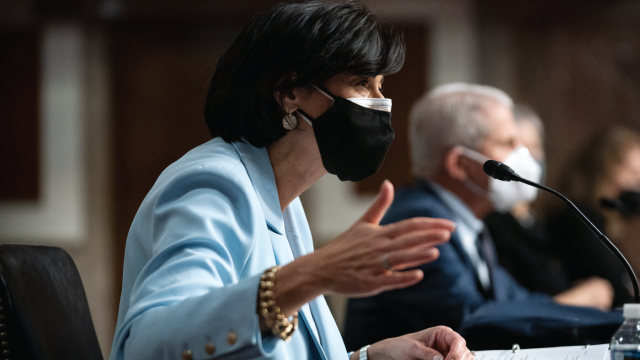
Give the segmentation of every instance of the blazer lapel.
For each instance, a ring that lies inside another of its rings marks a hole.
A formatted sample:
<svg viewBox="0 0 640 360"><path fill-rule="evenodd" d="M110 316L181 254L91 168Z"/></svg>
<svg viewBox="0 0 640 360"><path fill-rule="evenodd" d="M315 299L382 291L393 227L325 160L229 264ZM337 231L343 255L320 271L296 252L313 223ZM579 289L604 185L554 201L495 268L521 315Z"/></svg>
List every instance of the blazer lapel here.
<svg viewBox="0 0 640 360"><path fill-rule="evenodd" d="M320 319L316 323L320 338L324 346L320 347L321 355L326 359L338 359L344 356L346 349L337 325L334 321L322 321L322 319L332 319L333 317L323 295L310 302L309 305L311 312L315 315L315 319Z"/></svg>
<svg viewBox="0 0 640 360"><path fill-rule="evenodd" d="M460 239L459 240L459 236L454 232L451 237L450 242L453 246L460 257L463 261L465 265L466 266L470 268L474 273L475 275L476 271L476 269L467 253L464 249ZM476 273L476 279L478 277Z"/></svg>
<svg viewBox="0 0 640 360"><path fill-rule="evenodd" d="M280 235L284 234L284 223L282 214L274 175L269 156L266 148L257 148L247 143L239 142L232 143L245 167L261 205L266 221L271 230Z"/></svg>
<svg viewBox="0 0 640 360"><path fill-rule="evenodd" d="M307 253L300 235L299 229L296 222L295 214L302 210L298 198L285 209L283 217L286 235L286 241L288 241L289 249L292 259L306 254ZM304 304L301 309L301 312L304 317L314 341L319 348L319 351L322 355L322 338L318 331L318 327L310 308L309 304Z"/></svg>
<svg viewBox="0 0 640 360"><path fill-rule="evenodd" d="M447 218L445 219L453 220L455 217L449 210L446 204L440 197L436 191L434 191L430 184L430 182L422 179L417 179L417 185L436 199L441 209L440 209L444 215L442 217ZM450 241L465 264L473 270L475 274L476 270L472 263L470 258L464 249L457 233L453 231Z"/></svg>
<svg viewBox="0 0 640 360"><path fill-rule="evenodd" d="M454 248L465 265L475 274L476 284L479 290L483 293L485 297L489 299L493 297L493 294L487 294L484 290L478 276L477 271L466 251L465 251L461 241L457 233L453 232L449 242ZM431 194L436 201L438 202L444 215L443 217L451 220L455 218L437 192L433 190L429 182L418 178L417 185L425 191ZM492 283L493 285L493 278Z"/></svg>
<svg viewBox="0 0 640 360"><path fill-rule="evenodd" d="M299 212L303 213L298 198L285 210L288 216L283 216L281 209L274 175L268 153L265 148L257 148L243 142L234 142L234 146L246 168L262 207L275 257L277 265L284 265L292 261L298 256L303 255L297 252L304 247L295 225L295 221L291 221L294 206L299 206ZM315 322L308 304L304 304L299 312L299 316L308 330L316 349L322 360L327 359L320 342L320 337ZM285 228L285 217L289 224Z"/></svg>
<svg viewBox="0 0 640 360"><path fill-rule="evenodd" d="M270 229L269 233L277 265L284 265L294 260L294 257L288 242L285 237L274 232ZM320 358L326 360L327 358L322 349L320 341L320 336L317 329L317 325L314 321L310 308L308 304L304 304L299 311L299 321L303 322L306 328L310 334L311 340L315 346Z"/></svg>

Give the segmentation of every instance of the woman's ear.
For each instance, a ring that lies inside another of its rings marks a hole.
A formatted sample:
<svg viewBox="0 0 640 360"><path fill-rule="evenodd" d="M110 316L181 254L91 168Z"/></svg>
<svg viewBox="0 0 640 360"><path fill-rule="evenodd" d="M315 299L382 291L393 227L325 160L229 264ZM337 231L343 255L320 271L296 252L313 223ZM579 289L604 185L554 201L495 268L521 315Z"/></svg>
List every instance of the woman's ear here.
<svg viewBox="0 0 640 360"><path fill-rule="evenodd" d="M454 179L462 181L468 179L468 174L466 169L465 164L468 159L463 156L462 147L456 146L447 151L444 158L444 166L445 170L450 177Z"/></svg>
<svg viewBox="0 0 640 360"><path fill-rule="evenodd" d="M283 93L279 91L274 92L274 97L276 101L282 108L285 113L293 112L294 111L301 107L299 103L300 97L296 93L295 89Z"/></svg>

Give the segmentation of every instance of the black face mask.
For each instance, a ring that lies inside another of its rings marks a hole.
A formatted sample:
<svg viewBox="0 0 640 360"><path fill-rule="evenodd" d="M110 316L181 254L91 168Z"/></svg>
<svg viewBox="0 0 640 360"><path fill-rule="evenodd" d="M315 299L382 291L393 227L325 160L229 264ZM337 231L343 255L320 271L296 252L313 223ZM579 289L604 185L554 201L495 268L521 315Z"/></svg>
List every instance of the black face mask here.
<svg viewBox="0 0 640 360"><path fill-rule="evenodd" d="M323 164L326 170L330 173L338 176L341 181L360 181L376 173L379 169L395 136L391 124L391 115L389 111L376 110L361 106L342 97L330 95L333 97L333 102L329 109L312 122L313 128ZM296 110L307 120L312 118L300 109Z"/></svg>

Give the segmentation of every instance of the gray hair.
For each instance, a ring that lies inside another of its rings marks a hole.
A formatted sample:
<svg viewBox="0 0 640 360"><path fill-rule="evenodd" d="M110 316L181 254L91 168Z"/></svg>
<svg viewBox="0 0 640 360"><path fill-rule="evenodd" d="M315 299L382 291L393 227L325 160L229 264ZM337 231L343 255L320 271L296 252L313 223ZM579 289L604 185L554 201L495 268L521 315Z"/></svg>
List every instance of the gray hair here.
<svg viewBox="0 0 640 360"><path fill-rule="evenodd" d="M454 146L462 145L473 149L477 149L490 130L485 119L485 115L482 110L488 103L496 101L510 108L513 108L513 100L504 92L496 88L482 85L462 83L451 83L436 87L416 102L410 114L410 144L413 172L417 176L428 176L440 165L446 152Z"/></svg>
<svg viewBox="0 0 640 360"><path fill-rule="evenodd" d="M526 105L520 104L516 104L513 108L514 118L517 126L523 123L528 122L531 124L538 134L542 142L544 142L545 133L544 132L544 126L540 118L536 112L530 107Z"/></svg>

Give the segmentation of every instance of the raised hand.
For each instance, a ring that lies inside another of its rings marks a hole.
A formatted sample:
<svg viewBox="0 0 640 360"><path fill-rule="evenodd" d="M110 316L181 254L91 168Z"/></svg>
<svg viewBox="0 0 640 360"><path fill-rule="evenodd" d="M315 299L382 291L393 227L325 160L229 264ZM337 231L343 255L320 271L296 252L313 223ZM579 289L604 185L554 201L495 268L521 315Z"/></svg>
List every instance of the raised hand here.
<svg viewBox="0 0 640 360"><path fill-rule="evenodd" d="M406 287L419 282L423 277L422 270L399 271L426 263L437 259L439 253L435 246L448 240L455 227L453 222L443 219L415 218L384 226L378 225L393 200L393 187L389 181L385 180L376 199L367 212L348 230L314 253L301 257L281 269L277 274L276 295L279 303L285 314L291 313L304 303L321 294L338 293L353 296L368 296L388 290Z"/></svg>
<svg viewBox="0 0 640 360"><path fill-rule="evenodd" d="M441 219L415 218L388 225L380 226L380 221L393 200L393 187L390 182L384 181L378 196L367 212L352 227L314 254L320 270L321 280L329 292L339 293L354 296L369 296L383 291L410 286L421 280L423 275L421 270L397 271L417 266L437 259L439 252L435 246L448 240L455 226L451 221Z"/></svg>

